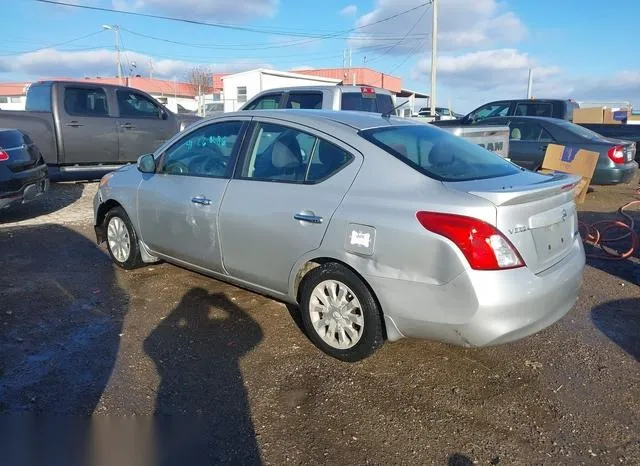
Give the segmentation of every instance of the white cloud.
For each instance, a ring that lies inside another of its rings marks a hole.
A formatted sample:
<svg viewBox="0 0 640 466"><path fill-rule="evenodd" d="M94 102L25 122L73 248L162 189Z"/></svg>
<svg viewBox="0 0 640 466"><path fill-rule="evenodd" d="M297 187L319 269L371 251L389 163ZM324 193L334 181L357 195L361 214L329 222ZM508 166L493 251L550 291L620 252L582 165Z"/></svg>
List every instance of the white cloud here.
<svg viewBox="0 0 640 466"><path fill-rule="evenodd" d="M351 16L356 14L357 12L357 6L355 5L349 5L345 7L338 13L342 16Z"/></svg>
<svg viewBox="0 0 640 466"><path fill-rule="evenodd" d="M280 0L158 0L113 0L113 8L121 10L144 10L156 14L172 15L176 17L203 20L232 20L241 21L257 17L272 17L276 12Z"/></svg>
<svg viewBox="0 0 640 466"><path fill-rule="evenodd" d="M62 51L55 49L47 49L10 57L0 57L0 73L19 73L35 78L98 76L115 76L115 57L113 51L105 49L86 51ZM187 72L195 66L205 65L215 72L236 72L260 67L271 68L270 64L252 60L235 60L225 63L195 63L183 60L167 59L155 59L148 55L132 52L122 53L123 71L127 73L127 60L131 62L135 61L137 66L135 72L144 76L149 76L150 60L153 64L153 77L184 79Z"/></svg>
<svg viewBox="0 0 640 466"><path fill-rule="evenodd" d="M513 12L504 10L503 4L497 0L449 0L439 3L438 38L439 50L447 51L495 46L497 44L519 42L527 36L527 29L518 16ZM361 16L356 23L356 27L364 27L350 37L350 43L355 48L366 48L377 47L391 42L376 40L385 35L388 37L401 38L413 27L411 34L401 43L393 47L388 53L399 54L409 53L421 45L426 47L431 41L431 6L426 6L384 22L376 24L371 24L421 4L425 0L377 0L377 5L374 10ZM427 32L428 36L416 36Z"/></svg>

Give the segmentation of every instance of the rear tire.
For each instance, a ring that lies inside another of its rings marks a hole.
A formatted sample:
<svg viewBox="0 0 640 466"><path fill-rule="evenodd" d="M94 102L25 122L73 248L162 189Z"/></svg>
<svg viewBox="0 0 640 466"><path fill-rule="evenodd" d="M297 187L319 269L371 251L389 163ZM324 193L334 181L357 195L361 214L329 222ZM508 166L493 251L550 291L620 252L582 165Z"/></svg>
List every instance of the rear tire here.
<svg viewBox="0 0 640 466"><path fill-rule="evenodd" d="M115 207L106 213L104 221L106 241L109 254L113 262L120 267L127 270L134 269L143 265L136 232L126 212L120 207Z"/></svg>
<svg viewBox="0 0 640 466"><path fill-rule="evenodd" d="M332 357L348 362L354 362L367 358L383 345L384 341L380 307L368 287L358 276L345 266L335 263L331 263L314 268L306 275L300 286L299 299L302 323L309 339L321 350Z"/></svg>

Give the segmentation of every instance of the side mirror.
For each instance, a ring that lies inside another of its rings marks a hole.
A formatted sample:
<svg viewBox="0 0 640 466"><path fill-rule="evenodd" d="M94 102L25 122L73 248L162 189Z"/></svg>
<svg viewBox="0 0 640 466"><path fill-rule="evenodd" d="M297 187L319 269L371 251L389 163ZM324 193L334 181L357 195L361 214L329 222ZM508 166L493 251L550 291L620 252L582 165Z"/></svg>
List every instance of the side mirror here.
<svg viewBox="0 0 640 466"><path fill-rule="evenodd" d="M140 172L145 173L155 173L156 167L156 163L153 154L144 154L138 158L137 163L137 167Z"/></svg>
<svg viewBox="0 0 640 466"><path fill-rule="evenodd" d="M161 109L160 112L160 118L163 120L167 120L168 118L168 113L163 109Z"/></svg>

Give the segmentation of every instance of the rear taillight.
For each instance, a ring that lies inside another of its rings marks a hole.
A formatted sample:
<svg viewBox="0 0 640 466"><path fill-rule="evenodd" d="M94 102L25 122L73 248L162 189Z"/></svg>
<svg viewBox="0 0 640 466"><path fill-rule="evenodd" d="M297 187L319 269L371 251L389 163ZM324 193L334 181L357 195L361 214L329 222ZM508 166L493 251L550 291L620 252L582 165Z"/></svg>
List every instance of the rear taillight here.
<svg viewBox="0 0 640 466"><path fill-rule="evenodd" d="M607 154L610 159L615 163L617 164L624 163L625 159L624 154L624 148L621 146L614 146L609 149Z"/></svg>
<svg viewBox="0 0 640 466"><path fill-rule="evenodd" d="M458 215L419 211L415 216L423 227L432 232L445 237L452 241L462 252L473 269L478 270L499 270L515 268L525 266L524 262L514 247L504 235L491 225L478 219Z"/></svg>
<svg viewBox="0 0 640 466"><path fill-rule="evenodd" d="M0 150L0 162L6 161L9 159L9 155L7 152Z"/></svg>

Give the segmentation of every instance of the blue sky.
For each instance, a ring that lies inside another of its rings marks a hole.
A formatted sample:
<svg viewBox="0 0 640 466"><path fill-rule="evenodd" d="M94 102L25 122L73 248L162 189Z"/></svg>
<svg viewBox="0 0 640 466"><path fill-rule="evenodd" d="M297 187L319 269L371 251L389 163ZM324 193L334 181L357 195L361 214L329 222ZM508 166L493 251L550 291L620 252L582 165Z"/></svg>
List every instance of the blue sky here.
<svg viewBox="0 0 640 466"><path fill-rule="evenodd" d="M125 69L135 62L138 74L149 75L152 63L154 77L182 79L193 65L205 65L213 71L230 72L263 66L286 70L304 67L342 67L344 50L351 47L353 67L365 65L403 78L403 87L429 92L431 8L424 0L327 0L320 2L293 0L62 0L70 3L235 25L251 29L242 31L45 4L30 0L3 1L3 38L0 42L0 81L17 81L59 76L115 75L113 31L101 30L101 24L119 24ZM441 104L451 103L457 111L466 111L488 100L525 95L528 68L534 68L534 96L569 97L579 100L630 100L640 107L640 53L637 48L639 1L598 2L593 0L440 0L438 97ZM184 45L171 43L166 40L188 43Z"/></svg>

